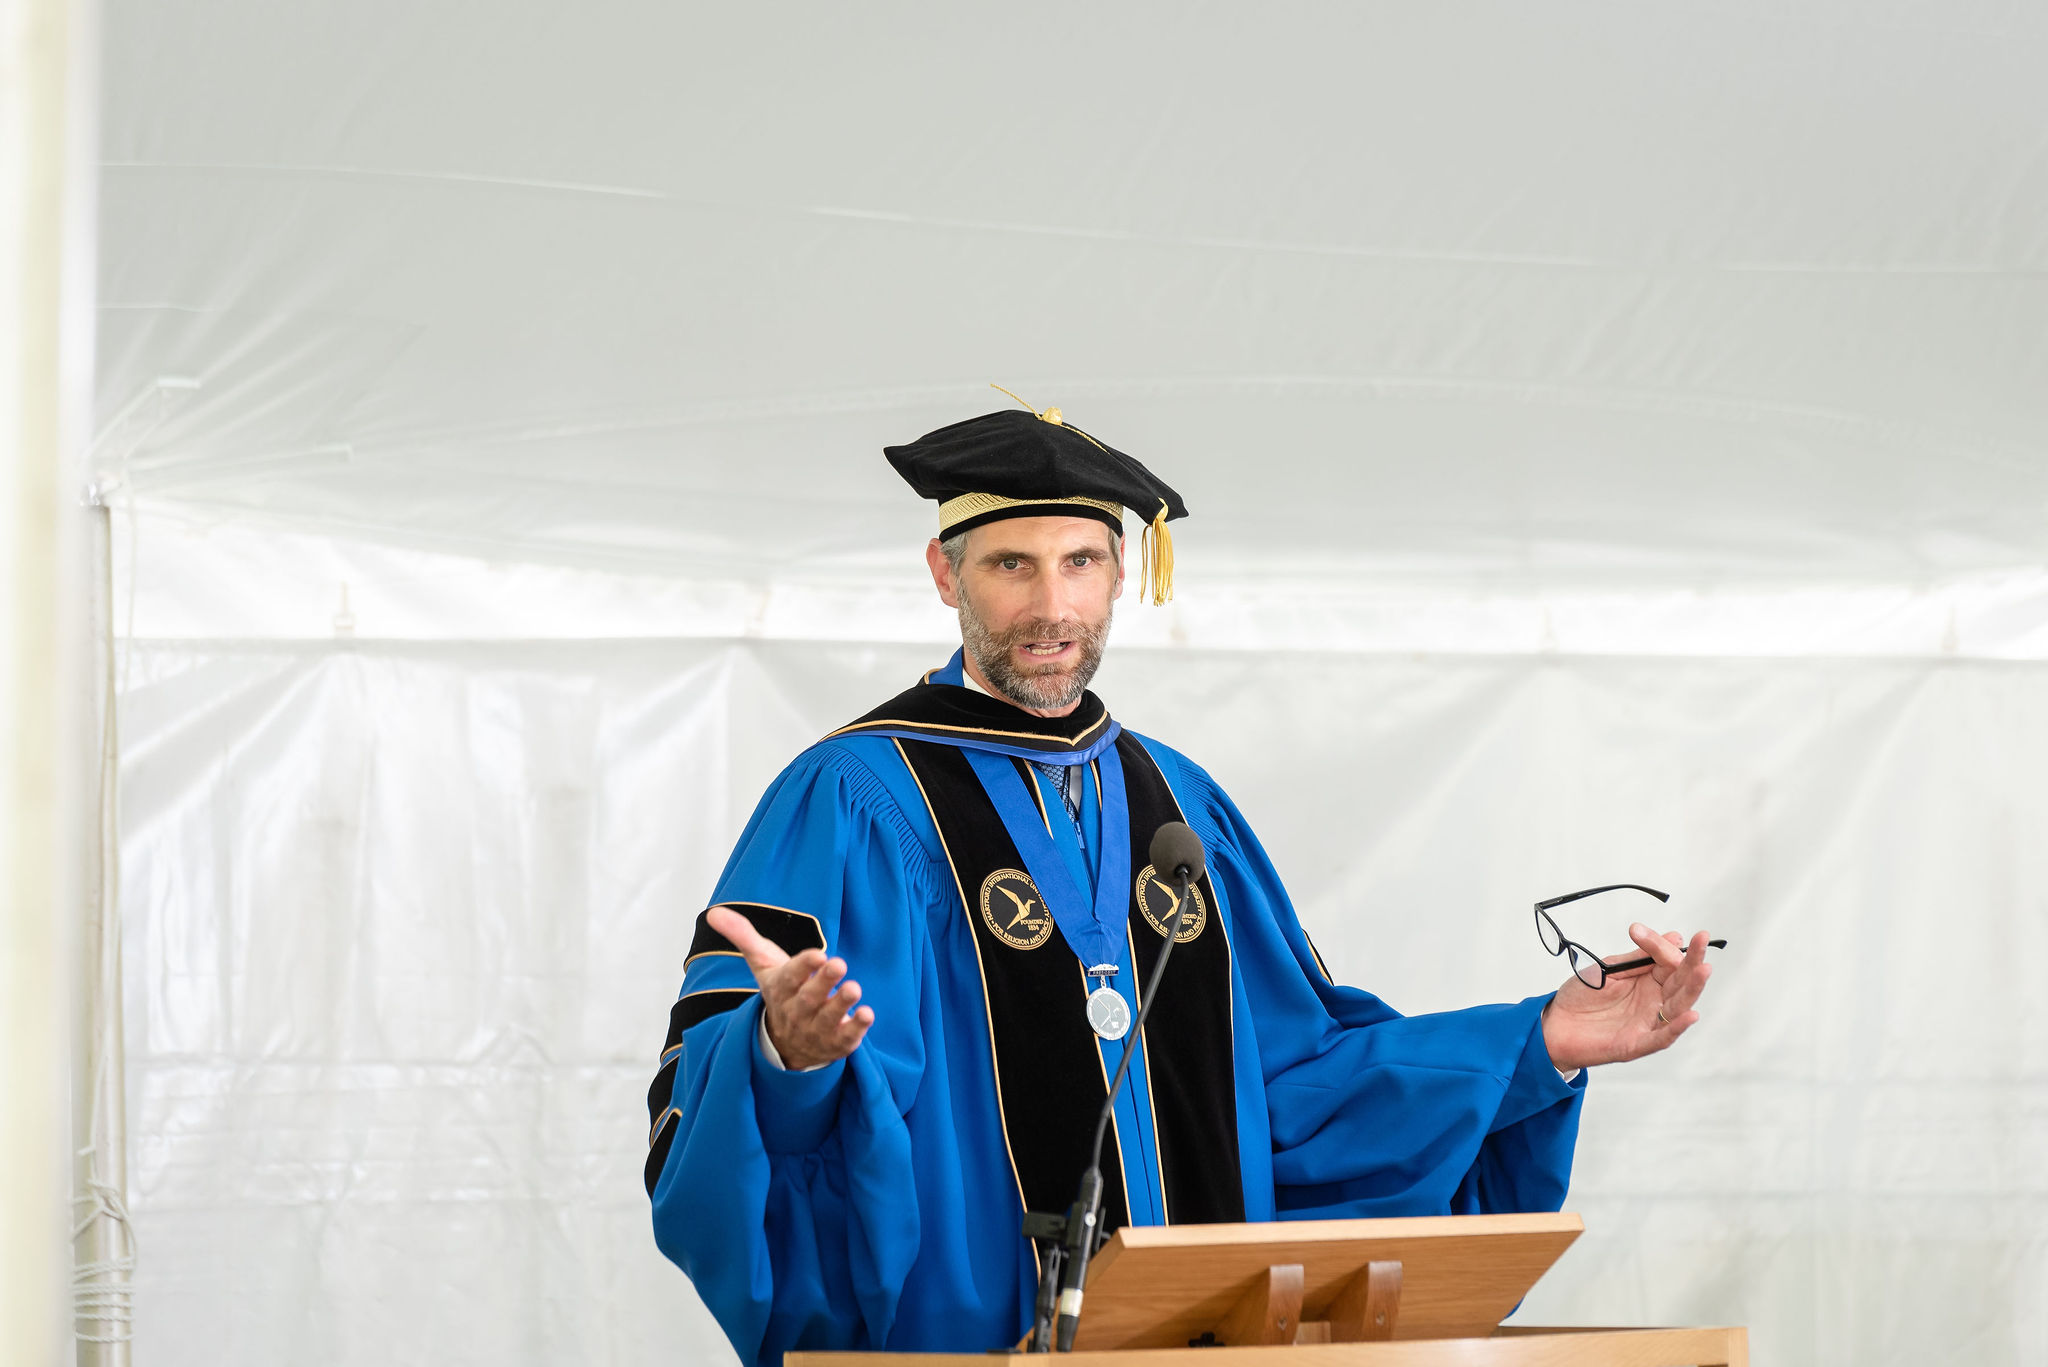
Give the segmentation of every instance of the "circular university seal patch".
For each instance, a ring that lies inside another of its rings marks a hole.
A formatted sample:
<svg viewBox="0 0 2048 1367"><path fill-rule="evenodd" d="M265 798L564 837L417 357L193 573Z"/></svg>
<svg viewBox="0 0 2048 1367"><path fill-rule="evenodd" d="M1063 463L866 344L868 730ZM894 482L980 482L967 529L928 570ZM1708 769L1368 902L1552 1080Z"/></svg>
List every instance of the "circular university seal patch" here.
<svg viewBox="0 0 2048 1367"><path fill-rule="evenodd" d="M1136 879L1136 897L1140 911L1156 933L1164 937L1179 903L1178 884L1174 881L1160 878L1152 865L1148 864ZM1177 943L1185 944L1199 937L1205 928L1208 915L1205 899L1198 883L1191 886L1193 902L1184 916Z"/></svg>
<svg viewBox="0 0 2048 1367"><path fill-rule="evenodd" d="M1053 927L1053 920L1029 875L1016 869L999 869L984 879L980 894L980 907L984 922L992 934L1007 945L1020 950L1034 949L1049 940Z"/></svg>

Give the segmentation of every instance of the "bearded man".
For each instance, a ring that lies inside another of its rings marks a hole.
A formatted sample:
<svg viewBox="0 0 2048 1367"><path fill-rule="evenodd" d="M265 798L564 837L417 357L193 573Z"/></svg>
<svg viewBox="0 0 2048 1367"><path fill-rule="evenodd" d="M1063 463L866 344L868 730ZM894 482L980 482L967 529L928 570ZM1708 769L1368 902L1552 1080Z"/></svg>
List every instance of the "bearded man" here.
<svg viewBox="0 0 2048 1367"><path fill-rule="evenodd" d="M1102 1165L1106 1225L1557 1210L1567 1185L1587 1067L1662 1050L1695 1021L1707 941L1630 928L1650 966L1511 1004L1404 1018L1365 991L1333 984L1249 825L1210 775L1172 748L1122 729L1088 690L1124 580L1123 508L1147 517L1145 575L1155 603L1170 594L1170 521L1186 509L1146 468L1048 411L991 413L885 452L918 494L940 502L940 530L925 554L940 599L958 611L964 648L915 686L797 756L761 800L699 921L649 1105L653 1131L645 1173L659 1246L688 1273L745 1363L774 1364L793 1347L979 1351L1016 1342L1029 1322L1039 1266L1022 1215L1067 1209L1123 1050L1135 1049ZM1125 1037L1180 900L1145 852L1167 821L1188 822L1208 850L1147 1025Z"/></svg>

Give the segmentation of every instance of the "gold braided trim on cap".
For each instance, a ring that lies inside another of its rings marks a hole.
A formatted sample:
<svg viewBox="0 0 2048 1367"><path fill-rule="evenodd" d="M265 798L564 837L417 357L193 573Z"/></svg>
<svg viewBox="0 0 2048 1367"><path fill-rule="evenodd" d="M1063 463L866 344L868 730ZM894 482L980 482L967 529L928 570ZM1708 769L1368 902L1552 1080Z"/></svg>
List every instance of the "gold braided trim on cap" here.
<svg viewBox="0 0 2048 1367"><path fill-rule="evenodd" d="M1124 511L1122 505L1114 502L1083 497L1017 499L985 493L969 493L946 501L940 505L939 518L941 532L958 523L981 515L1010 508L1058 504L1081 506L1107 513L1121 521Z"/></svg>

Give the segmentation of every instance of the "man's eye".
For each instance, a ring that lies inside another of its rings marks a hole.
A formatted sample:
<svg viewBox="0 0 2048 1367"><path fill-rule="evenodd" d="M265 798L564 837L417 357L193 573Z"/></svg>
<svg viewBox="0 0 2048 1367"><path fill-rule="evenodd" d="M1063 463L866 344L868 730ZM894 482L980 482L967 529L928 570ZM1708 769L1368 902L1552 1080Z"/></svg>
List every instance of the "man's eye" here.
<svg viewBox="0 0 2048 1367"><path fill-rule="evenodd" d="M1013 557L1003 559L1000 563L1001 567L1006 570L1014 570L1020 567L1021 562L1018 558Z"/></svg>
<svg viewBox="0 0 2048 1367"><path fill-rule="evenodd" d="M1072 564L1078 568L1085 567L1091 564L1094 560L1091 556L1084 554L1077 554L1072 559Z"/></svg>

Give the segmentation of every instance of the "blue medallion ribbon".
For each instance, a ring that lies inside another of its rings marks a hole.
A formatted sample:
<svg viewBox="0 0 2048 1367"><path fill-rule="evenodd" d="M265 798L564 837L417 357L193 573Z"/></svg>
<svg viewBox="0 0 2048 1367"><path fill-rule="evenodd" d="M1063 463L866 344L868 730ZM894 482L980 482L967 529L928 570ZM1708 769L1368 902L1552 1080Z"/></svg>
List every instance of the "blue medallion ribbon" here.
<svg viewBox="0 0 2048 1367"><path fill-rule="evenodd" d="M986 791L1061 932L1086 967L1117 963L1127 934L1131 878L1129 816L1119 752L1112 746L1098 756L1102 789L1099 874L1092 899L1076 885L1045 824L1039 804L1024 787L1035 780L1021 774L1009 759L982 749L961 749Z"/></svg>

